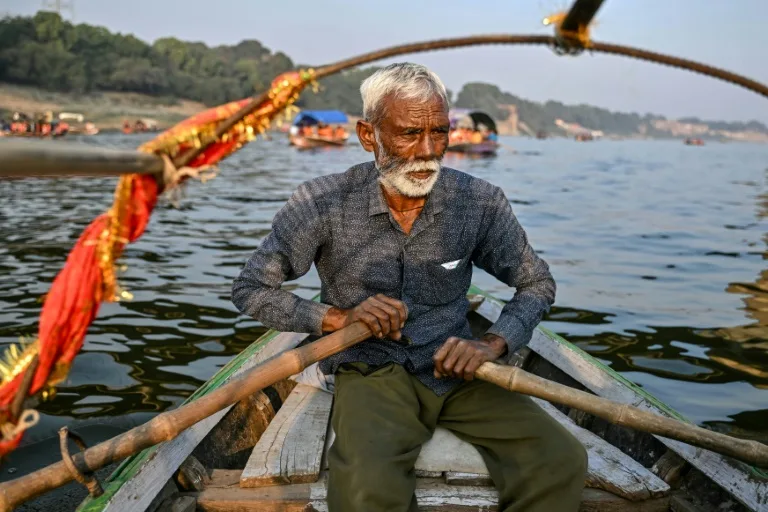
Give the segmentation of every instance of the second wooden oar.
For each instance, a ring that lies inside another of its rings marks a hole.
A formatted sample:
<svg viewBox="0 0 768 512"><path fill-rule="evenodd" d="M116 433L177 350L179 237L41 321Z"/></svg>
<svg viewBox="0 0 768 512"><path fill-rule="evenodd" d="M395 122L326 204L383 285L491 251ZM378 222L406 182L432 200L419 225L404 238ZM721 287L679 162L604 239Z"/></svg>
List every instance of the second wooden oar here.
<svg viewBox="0 0 768 512"><path fill-rule="evenodd" d="M715 432L687 423L604 398L533 375L519 368L491 363L484 363L475 373L476 377L512 391L536 397L554 403L565 405L597 416L614 424L680 441L735 458L759 467L768 467L768 446L757 441L741 439Z"/></svg>
<svg viewBox="0 0 768 512"><path fill-rule="evenodd" d="M8 137L0 138L0 180L37 177L102 176L116 176L124 174L155 174L162 176L164 165L162 158L157 155L130 150L121 150L65 141L35 140L21 140Z"/></svg>

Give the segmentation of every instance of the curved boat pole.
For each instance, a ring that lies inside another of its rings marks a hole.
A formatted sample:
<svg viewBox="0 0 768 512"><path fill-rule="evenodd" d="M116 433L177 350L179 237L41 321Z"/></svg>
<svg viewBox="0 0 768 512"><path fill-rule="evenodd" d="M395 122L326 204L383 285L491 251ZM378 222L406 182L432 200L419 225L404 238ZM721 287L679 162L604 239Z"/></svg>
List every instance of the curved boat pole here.
<svg viewBox="0 0 768 512"><path fill-rule="evenodd" d="M614 44L589 41L584 42L578 37L558 31L556 36L536 35L486 35L444 39L400 45L367 53L317 68L314 73L314 79L318 80L352 68L400 55L455 48L485 45L541 45L550 47L559 54L572 55L586 51L597 52L628 57L687 70L734 84L768 98L768 86L744 76L726 70L690 60L632 47ZM116 175L137 172L124 164L124 156L104 149L100 159L102 167L99 171L87 172L82 169L76 171L76 164L84 159L74 152L54 154L58 149L53 143L47 141L36 148L36 154L26 153L24 159L5 160L14 157L15 153L0 151L0 180L11 177L44 177L74 175ZM246 117L253 114L269 97L270 91L265 91L251 99L246 105L219 124L214 134L208 137L200 135L194 147L178 155L173 161L177 167L189 165L210 145L219 140ZM163 162L147 155L142 158L147 172L154 172ZM0 139L0 149L6 143Z"/></svg>

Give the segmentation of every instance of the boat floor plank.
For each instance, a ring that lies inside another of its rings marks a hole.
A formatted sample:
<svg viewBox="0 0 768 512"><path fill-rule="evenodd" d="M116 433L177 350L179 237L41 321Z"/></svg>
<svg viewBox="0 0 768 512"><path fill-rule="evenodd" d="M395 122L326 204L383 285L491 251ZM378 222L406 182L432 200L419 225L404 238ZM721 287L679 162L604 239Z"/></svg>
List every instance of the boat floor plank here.
<svg viewBox="0 0 768 512"><path fill-rule="evenodd" d="M419 471L441 473L449 472L454 473L472 474L478 477L490 477L485 463L477 449L469 443L460 439L453 433L442 427L437 427L430 440L424 444L415 464L415 469Z"/></svg>
<svg viewBox="0 0 768 512"><path fill-rule="evenodd" d="M536 328L528 347L594 393L602 397L631 405L663 415L670 415L663 405L659 405L626 382L624 378L613 374L611 370L599 366L574 346L560 342L547 335L541 328ZM753 476L746 465L713 452L659 436L654 437L675 452L708 478L729 493L749 509L757 511L768 511L768 480ZM494 300L484 300L475 311L492 322L497 320L501 312L502 306Z"/></svg>
<svg viewBox="0 0 768 512"><path fill-rule="evenodd" d="M536 398L532 399L580 441L588 452L588 471L586 487L602 489L632 501L639 501L668 494L670 490L670 486L636 461L614 446L610 444L593 433L576 425L573 421L548 402Z"/></svg>
<svg viewBox="0 0 768 512"><path fill-rule="evenodd" d="M198 510L209 512L291 512L306 511L327 512L325 474L317 483L249 488L239 488L237 471L213 471L210 485L201 493L196 494ZM452 486L438 479L421 479L417 480L416 495L420 510L427 510L445 512L496 511L498 495L494 488L478 486ZM669 510L669 496L639 502L632 502L598 489L584 489L580 512L665 512Z"/></svg>
<svg viewBox="0 0 768 512"><path fill-rule="evenodd" d="M240 487L250 487L315 482L319 478L324 447L333 397L327 392L299 383L291 393L255 446L240 479Z"/></svg>

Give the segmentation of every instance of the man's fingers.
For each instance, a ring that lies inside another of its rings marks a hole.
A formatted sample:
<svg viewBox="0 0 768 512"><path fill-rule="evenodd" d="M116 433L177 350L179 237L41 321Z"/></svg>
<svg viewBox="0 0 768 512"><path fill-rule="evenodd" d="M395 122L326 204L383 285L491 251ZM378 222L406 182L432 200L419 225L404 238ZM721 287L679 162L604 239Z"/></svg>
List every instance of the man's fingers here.
<svg viewBox="0 0 768 512"><path fill-rule="evenodd" d="M369 312L364 312L360 314L359 319L365 323L375 336L379 338L383 337L382 328L377 317L373 314Z"/></svg>
<svg viewBox="0 0 768 512"><path fill-rule="evenodd" d="M465 378L465 369L468 364L472 358L476 355L476 352L467 347L464 351L459 354L457 361L455 365L452 370L455 377L460 378Z"/></svg>
<svg viewBox="0 0 768 512"><path fill-rule="evenodd" d="M390 324L390 319L388 313L376 306L372 304L368 304L365 309L366 312L372 314L378 318L381 329L383 335L388 335L391 329Z"/></svg>
<svg viewBox="0 0 768 512"><path fill-rule="evenodd" d="M459 358L467 348L467 344L466 341L459 339L454 345L449 353L445 358L442 363L444 371L443 373L445 373L449 375L453 375L453 370Z"/></svg>
<svg viewBox="0 0 768 512"><path fill-rule="evenodd" d="M444 370L443 362L445 358L449 353L453 347L459 340L459 338L451 337L437 350L433 357L433 360L435 364L436 370L439 374L444 375L448 373Z"/></svg>
<svg viewBox="0 0 768 512"><path fill-rule="evenodd" d="M466 380L474 380L474 375L477 370L482 364L489 359L481 352L477 352L468 362L464 369L464 374L463 378Z"/></svg>
<svg viewBox="0 0 768 512"><path fill-rule="evenodd" d="M401 327L401 323L400 312L394 307L383 301L376 298L371 299L371 303L383 311L388 315L388 321L390 325L389 332L398 331Z"/></svg>
<svg viewBox="0 0 768 512"><path fill-rule="evenodd" d="M400 328L404 327L405 321L407 320L408 312L407 307L404 302L399 300L388 297L382 294L377 294L376 298L383 302L384 302L397 309L400 315L400 319L401 323Z"/></svg>

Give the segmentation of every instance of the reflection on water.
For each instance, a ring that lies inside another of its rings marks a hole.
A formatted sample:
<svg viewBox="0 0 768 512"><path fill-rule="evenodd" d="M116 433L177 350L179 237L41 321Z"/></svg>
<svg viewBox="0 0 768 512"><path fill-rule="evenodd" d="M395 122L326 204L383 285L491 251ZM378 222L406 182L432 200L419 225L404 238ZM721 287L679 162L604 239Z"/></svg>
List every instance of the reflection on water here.
<svg viewBox="0 0 768 512"><path fill-rule="evenodd" d="M444 162L502 186L534 245L550 265L558 283L557 302L545 325L565 336L697 422L759 438L768 438L768 272L765 267L768 206L765 178L768 147L734 144L690 147L674 142L600 142L586 145L564 140L507 139L497 158L472 159L449 155ZM157 208L145 236L125 250L120 283L134 294L134 301L103 305L69 376L54 400L42 405L43 425L28 435L27 443L50 434L51 428L70 420L125 419L160 412L177 404L265 330L257 321L240 316L229 301L230 284L254 247L270 230L271 219L299 183L311 177L342 170L369 157L357 144L323 151L296 151L280 136L253 143L224 163L220 176L205 184L191 184L178 210L163 201ZM41 298L82 228L110 204L114 178L0 182L0 342L5 344L35 333ZM320 285L313 271L288 287L306 298L315 295ZM144 137L107 136L89 139L94 144L135 148ZM512 291L478 270L474 282L503 298L511 298Z"/></svg>

